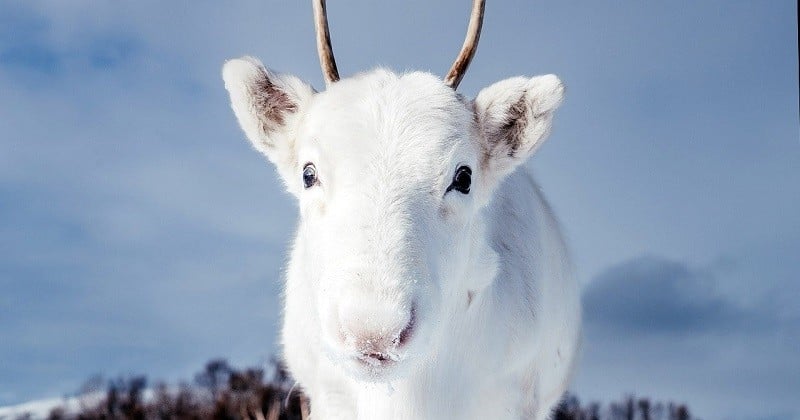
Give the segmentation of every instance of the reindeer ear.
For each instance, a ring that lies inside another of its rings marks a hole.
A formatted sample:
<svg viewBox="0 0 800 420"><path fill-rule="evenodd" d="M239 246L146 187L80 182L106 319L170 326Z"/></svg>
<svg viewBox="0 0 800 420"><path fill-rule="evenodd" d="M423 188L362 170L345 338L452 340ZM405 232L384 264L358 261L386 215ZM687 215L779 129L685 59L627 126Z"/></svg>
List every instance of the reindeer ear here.
<svg viewBox="0 0 800 420"><path fill-rule="evenodd" d="M305 109L314 92L312 87L293 76L274 73L264 67L260 61L250 56L227 61L223 67L222 75L231 100L231 106L245 134L255 148L267 156L276 166L286 181L296 166L296 159L294 143L299 117Z"/></svg>
<svg viewBox="0 0 800 420"><path fill-rule="evenodd" d="M492 187L529 157L543 143L550 131L554 111L562 103L564 88L560 80L554 74L531 78L515 77L498 82L482 90L475 100L475 110L482 137L482 157L481 164L485 177Z"/></svg>

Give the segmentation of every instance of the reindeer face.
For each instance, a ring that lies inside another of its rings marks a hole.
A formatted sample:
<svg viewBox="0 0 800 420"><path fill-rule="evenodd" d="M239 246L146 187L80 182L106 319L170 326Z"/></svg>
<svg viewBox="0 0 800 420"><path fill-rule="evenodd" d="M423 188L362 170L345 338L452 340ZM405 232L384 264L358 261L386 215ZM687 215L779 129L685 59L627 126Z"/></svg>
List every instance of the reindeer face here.
<svg viewBox="0 0 800 420"><path fill-rule="evenodd" d="M301 273L316 299L308 305L319 327L324 348L331 357L356 377L374 380L390 378L413 366L442 332L438 330L439 321L452 310L467 305L468 296L484 286L472 284L470 276L491 277L496 256L483 232L482 211L497 184L538 146L550 128L553 110L560 103L563 89L555 76L509 79L484 89L475 101L464 100L435 76L421 72L398 76L382 69L338 82L319 94L292 76L272 74L253 58L228 61L222 71L235 113L253 145L273 161L290 192L298 198L301 218L291 265Z"/></svg>
<svg viewBox="0 0 800 420"><path fill-rule="evenodd" d="M298 197L301 219L292 265L300 266L316 295L316 301L308 304L316 310L324 345L329 354L359 377L379 378L394 371L401 361L418 351L416 344L432 332L436 309L441 307L442 291L451 287L442 283L453 269L451 262L468 260L470 223L477 208L472 177L477 175L480 149L471 105L432 75L417 72L399 77L381 70L339 82L323 93L314 94L306 87L291 89L295 80L269 74L260 64L251 59L228 62L224 77L233 99L234 110L256 146L275 162L289 191Z"/></svg>
<svg viewBox="0 0 800 420"><path fill-rule="evenodd" d="M479 164L475 125L469 104L459 99L454 91L429 74L417 73L399 76L380 70L352 79L342 80L313 99L297 133L297 158L288 183L299 199L302 223L296 257L314 263L307 276L315 282L323 341L331 355L359 377L380 378L392 373L401 362L420 351L421 337L429 336L442 305L443 291L452 287L444 282L452 277L449 262L465 262L469 248L469 224L476 209L471 174Z"/></svg>
<svg viewBox="0 0 800 420"><path fill-rule="evenodd" d="M475 0L467 41L445 82L430 74L416 72L399 76L381 69L340 81L327 37L324 1L314 2L321 58L329 89L320 93L293 76L272 73L255 59L247 57L225 63L223 75L236 116L251 143L275 164L289 191L298 198L301 217L291 263L293 280L303 282L311 297L308 310L324 352L354 377L369 380L389 380L411 369L444 335L442 319L463 308L494 276L496 255L484 233L483 210L499 182L538 147L550 129L553 111L561 102L563 87L555 76L507 79L483 90L473 102L464 99L454 91L475 50L484 4Z"/></svg>

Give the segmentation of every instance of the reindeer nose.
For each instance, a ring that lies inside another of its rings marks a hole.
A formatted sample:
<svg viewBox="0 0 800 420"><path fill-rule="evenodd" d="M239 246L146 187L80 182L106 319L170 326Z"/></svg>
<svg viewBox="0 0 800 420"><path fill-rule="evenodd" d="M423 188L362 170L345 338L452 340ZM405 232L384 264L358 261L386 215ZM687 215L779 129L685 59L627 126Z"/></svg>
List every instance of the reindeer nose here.
<svg viewBox="0 0 800 420"><path fill-rule="evenodd" d="M390 305L360 305L342 306L339 311L340 331L340 340L345 349L363 362L373 365L380 365L398 361L400 356L399 351L411 338L415 322L413 310L394 308Z"/></svg>

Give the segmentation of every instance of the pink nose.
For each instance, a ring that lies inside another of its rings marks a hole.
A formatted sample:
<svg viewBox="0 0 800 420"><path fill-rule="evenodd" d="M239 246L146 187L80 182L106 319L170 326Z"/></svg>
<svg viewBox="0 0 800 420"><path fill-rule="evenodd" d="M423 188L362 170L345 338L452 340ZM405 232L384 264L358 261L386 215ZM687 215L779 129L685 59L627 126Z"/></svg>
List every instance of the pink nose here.
<svg viewBox="0 0 800 420"><path fill-rule="evenodd" d="M350 353L355 357L370 365L380 365L398 361L400 357L400 350L411 338L415 322L414 311L394 308L388 305L361 305L342 306L339 311L340 331L339 338L346 352Z"/></svg>

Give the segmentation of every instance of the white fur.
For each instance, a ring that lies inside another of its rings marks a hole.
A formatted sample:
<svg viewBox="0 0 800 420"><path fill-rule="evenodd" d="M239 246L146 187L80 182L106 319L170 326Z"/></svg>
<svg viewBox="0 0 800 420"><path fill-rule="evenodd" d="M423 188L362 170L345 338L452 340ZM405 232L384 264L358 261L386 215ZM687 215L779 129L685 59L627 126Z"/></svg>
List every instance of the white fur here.
<svg viewBox="0 0 800 420"><path fill-rule="evenodd" d="M236 115L250 141L276 165L289 190L299 201L300 219L286 276L285 307L282 341L289 369L311 400L312 419L545 419L565 391L576 357L580 333L579 295L557 223L531 176L520 166L541 144L551 128L553 111L562 103L563 87L555 75L504 80L483 90L474 101L464 100L433 75L417 72L400 75L381 69L341 80L320 93L293 77L269 72L254 58L227 61L222 74ZM472 168L472 185L469 194L447 189L458 166ZM303 166L311 161L317 169L319 184L305 190L302 183Z"/></svg>

